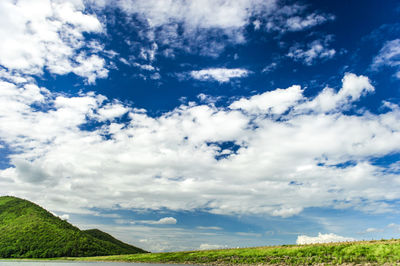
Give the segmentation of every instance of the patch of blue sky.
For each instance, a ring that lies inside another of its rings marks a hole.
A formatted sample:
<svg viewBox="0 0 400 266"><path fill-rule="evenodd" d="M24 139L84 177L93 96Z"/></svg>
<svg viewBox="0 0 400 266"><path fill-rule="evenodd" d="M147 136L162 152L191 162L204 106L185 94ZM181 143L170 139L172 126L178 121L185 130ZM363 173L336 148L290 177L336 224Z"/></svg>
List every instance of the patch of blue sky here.
<svg viewBox="0 0 400 266"><path fill-rule="evenodd" d="M111 211L96 209L98 216L89 215L71 216L71 221L80 224L96 224L100 226L144 226L156 228L179 228L194 233L214 233L221 236L230 237L226 247L295 244L299 235L312 235L333 233L338 235L349 236L359 240L366 240L397 237L400 233L397 223L400 217L399 213L384 214L368 213L352 209L316 208L305 208L301 214L287 218L259 215L217 215L199 210L187 212L174 211L134 210L115 210ZM177 220L177 224L150 224L166 217L173 217Z"/></svg>
<svg viewBox="0 0 400 266"><path fill-rule="evenodd" d="M9 156L14 153L12 148L11 150L6 143L1 141L0 142L0 170L3 169L5 169L10 167L13 165L10 163L10 159Z"/></svg>

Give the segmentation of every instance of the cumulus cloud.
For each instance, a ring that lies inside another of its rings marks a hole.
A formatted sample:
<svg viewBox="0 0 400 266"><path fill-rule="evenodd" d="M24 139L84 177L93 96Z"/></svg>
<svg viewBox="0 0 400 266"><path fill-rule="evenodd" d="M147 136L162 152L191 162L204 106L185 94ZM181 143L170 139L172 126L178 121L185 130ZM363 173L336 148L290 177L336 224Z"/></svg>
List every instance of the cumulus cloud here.
<svg viewBox="0 0 400 266"><path fill-rule="evenodd" d="M118 117L120 117L129 111L129 108L128 108L117 102L113 103L104 105L104 107L98 110L98 119L101 121L112 120Z"/></svg>
<svg viewBox="0 0 400 266"><path fill-rule="evenodd" d="M348 72L342 80L343 87L337 92L334 91L334 89L327 87L322 90L312 101L308 101L304 103L297 106L296 107L297 110L311 110L321 112L326 112L333 111L339 109L345 109L352 103L360 99L360 97L369 93L374 92L374 88L371 84L369 79L365 76L358 76Z"/></svg>
<svg viewBox="0 0 400 266"><path fill-rule="evenodd" d="M230 106L231 109L240 109L245 111L249 113L258 115L267 113L280 115L296 104L299 100L303 99L302 91L301 86L295 85L285 89L278 89L253 96L248 99L243 98L232 103Z"/></svg>
<svg viewBox="0 0 400 266"><path fill-rule="evenodd" d="M337 242L355 241L355 239L353 238L340 236L332 233L327 234L323 234L319 233L318 236L314 237L309 236L305 235L300 235L297 237L296 244L302 245L305 244L326 243L335 242Z"/></svg>
<svg viewBox="0 0 400 266"><path fill-rule="evenodd" d="M164 217L166 218L161 218L161 219L155 222L155 224L176 224L177 222L178 221L174 218L172 217Z"/></svg>
<svg viewBox="0 0 400 266"><path fill-rule="evenodd" d="M395 68L396 72L395 76L399 79L400 79L400 39L396 39L391 41L387 41L381 49L378 54L374 59L372 65L372 69L376 70L376 71L385 66Z"/></svg>
<svg viewBox="0 0 400 266"><path fill-rule="evenodd" d="M148 209L192 210L200 209L219 214L264 214L285 217L299 214L302 210L311 207L323 207L354 208L365 212L390 211L395 207L392 202L400 198L400 177L390 166L375 166L370 160L400 151L400 109L395 103L386 103L384 112L377 115L361 109L354 109L357 114L353 115L348 112L360 98L374 91L369 78L349 73L343 77L341 88L325 90L313 97L306 97L299 85L267 92L247 98L238 98L228 106L217 107L212 104L194 103L184 104L169 112L155 116L95 93L83 93L73 96L54 94L32 82L14 83L6 79L0 82L0 139L14 153L8 155L11 166L0 171L0 193L28 198L49 209L63 213L89 213L91 208ZM174 219L167 217L152 223L172 223Z"/></svg>
<svg viewBox="0 0 400 266"><path fill-rule="evenodd" d="M0 35L5 37L0 44L0 65L11 71L15 71L25 74L41 75L45 70L55 74L61 74L74 73L87 79L88 83L92 83L98 78L103 78L108 75L108 71L105 67L105 61L97 55L96 45L86 45L84 33L100 34L104 32L103 26L94 14L87 14L83 1L64 1L50 0L28 1L24 0L18 1L6 0L0 2ZM86 47L86 51L78 51Z"/></svg>
<svg viewBox="0 0 400 266"><path fill-rule="evenodd" d="M307 47L303 47L298 44L290 48L287 56L306 65L310 65L314 64L316 60L323 60L330 59L334 57L336 53L335 49L331 49L327 47L330 41L330 38L325 38L325 40L316 40L307 45Z"/></svg>
<svg viewBox="0 0 400 266"><path fill-rule="evenodd" d="M93 84L97 78L106 78L108 75L108 71L105 67L105 60L96 55L90 55L90 56L80 53L76 58L76 64L72 66L73 67L69 70L79 76L87 78L88 83ZM60 73L63 74L65 73Z"/></svg>
<svg viewBox="0 0 400 266"><path fill-rule="evenodd" d="M196 71L191 71L190 74L192 78L203 81L207 81L211 80L213 81L217 81L221 83L229 82L231 79L235 78L239 78L246 77L249 73L249 71L245 69L237 68L232 69L224 68L210 68L208 69L204 69Z"/></svg>

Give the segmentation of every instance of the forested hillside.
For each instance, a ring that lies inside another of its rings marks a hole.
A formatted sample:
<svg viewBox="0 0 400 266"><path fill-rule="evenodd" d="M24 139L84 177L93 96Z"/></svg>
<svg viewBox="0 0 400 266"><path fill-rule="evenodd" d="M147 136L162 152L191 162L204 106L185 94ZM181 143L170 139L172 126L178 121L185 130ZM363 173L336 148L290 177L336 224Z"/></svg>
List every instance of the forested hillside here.
<svg viewBox="0 0 400 266"><path fill-rule="evenodd" d="M141 253L147 252L139 248L126 244L99 230L82 231L78 228L52 214L34 203L14 197L6 196L0 198L0 257L5 258L44 258L71 256L75 257Z"/></svg>

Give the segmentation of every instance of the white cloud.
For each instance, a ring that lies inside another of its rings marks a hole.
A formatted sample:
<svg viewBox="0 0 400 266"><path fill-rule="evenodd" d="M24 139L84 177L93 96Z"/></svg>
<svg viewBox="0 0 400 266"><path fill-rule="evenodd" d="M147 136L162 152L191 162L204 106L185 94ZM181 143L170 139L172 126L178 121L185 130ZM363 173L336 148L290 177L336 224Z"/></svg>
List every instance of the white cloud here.
<svg viewBox="0 0 400 266"><path fill-rule="evenodd" d="M134 63L133 65L140 68L140 69L148 71L153 71L157 69L154 66L146 64L142 64Z"/></svg>
<svg viewBox="0 0 400 266"><path fill-rule="evenodd" d="M92 33L99 34L104 32L103 27L95 15L86 13L84 4L81 0L73 1L41 0L33 1L23 0L19 1L5 0L0 2L0 33L3 37L0 46L0 64L10 70L25 74L41 75L45 69L55 74L66 74L72 72L80 76L87 78L89 83L93 83L96 78L103 78L107 76L104 60L93 54L82 52L78 54L78 50L85 47L85 40L84 33ZM88 42L88 47L93 53L97 52L93 43Z"/></svg>
<svg viewBox="0 0 400 266"><path fill-rule="evenodd" d="M0 78L5 81L15 84L33 83L34 81L34 80L31 76L25 75L21 73L17 73L14 71L8 71L4 69L0 69Z"/></svg>
<svg viewBox="0 0 400 266"><path fill-rule="evenodd" d="M389 228L393 230L398 233L399 231L400 233L400 226L399 224L391 223L387 225L387 228Z"/></svg>
<svg viewBox="0 0 400 266"><path fill-rule="evenodd" d="M223 0L212 1L208 0L204 1L189 1L175 0L163 3L155 0L150 0L145 2L139 1L118 1L120 6L126 11L130 13L135 13L144 14L149 21L151 26L155 27L167 24L171 21L184 22L185 27L196 28L228 28L244 26L247 22L250 10L249 9L256 5L259 6L261 1L245 1L241 0L237 1L221 1Z"/></svg>
<svg viewBox="0 0 400 266"><path fill-rule="evenodd" d="M296 110L302 110L307 109L319 112L326 112L333 111L339 109L346 109L349 105L355 101L359 100L360 97L369 93L374 92L374 88L367 77L361 75L359 76L348 72L342 80L343 85L339 92L335 92L332 88L327 87L315 97L312 101L308 101L300 105L296 106Z"/></svg>
<svg viewBox="0 0 400 266"><path fill-rule="evenodd" d="M177 222L177 220L175 218L171 217L164 217L166 218L162 218L155 223L156 224L176 224Z"/></svg>
<svg viewBox="0 0 400 266"><path fill-rule="evenodd" d="M383 229L373 228L368 228L364 231L367 233L372 233L383 232L384 230Z"/></svg>
<svg viewBox="0 0 400 266"><path fill-rule="evenodd" d="M277 67L277 63L273 62L272 63L263 68L262 71L263 73L267 73L272 71L276 69Z"/></svg>
<svg viewBox="0 0 400 266"><path fill-rule="evenodd" d="M106 78L108 75L108 71L105 67L105 60L96 55L87 56L86 54L79 54L76 58L77 65L72 67L71 71L77 75L82 77L86 77L88 82L89 83L93 84L97 78Z"/></svg>
<svg viewBox="0 0 400 266"><path fill-rule="evenodd" d="M210 104L214 104L222 99L222 97L220 96L212 96L201 93L196 97L201 101L199 102Z"/></svg>
<svg viewBox="0 0 400 266"><path fill-rule="evenodd" d="M317 12L306 14L306 7L298 4L289 5L281 6L270 14L264 14L264 20L266 21L265 26L268 31L277 31L281 33L303 31L330 21L334 20L335 16L331 14L325 14Z"/></svg>
<svg viewBox="0 0 400 266"><path fill-rule="evenodd" d="M379 52L379 53L374 59L372 65L372 69L377 70L385 66L395 68L396 72L395 76L400 79L400 39L396 39L391 41L386 42Z"/></svg>
<svg viewBox="0 0 400 266"><path fill-rule="evenodd" d="M222 249L227 247L226 245L212 244L211 244L204 243L199 246L199 250L207 250Z"/></svg>
<svg viewBox="0 0 400 266"><path fill-rule="evenodd" d="M155 80L157 80L161 78L161 75L157 72L155 71L159 71L159 68L149 64L145 64L133 63L132 65L136 67L140 68L140 69L151 73L146 73L146 75L142 74L138 75L141 77L145 80L148 78Z"/></svg>
<svg viewBox="0 0 400 266"><path fill-rule="evenodd" d="M130 63L127 59L123 58L119 58L119 61L126 65L130 65Z"/></svg>
<svg viewBox="0 0 400 266"><path fill-rule="evenodd" d="M154 42L153 42L148 49L142 47L140 51L140 56L141 58L150 62L154 61L155 60L155 56L158 49L158 45Z"/></svg>
<svg viewBox="0 0 400 266"><path fill-rule="evenodd" d="M332 15L322 15L314 13L313 13L311 14L310 14L305 17L295 16L290 18L286 20L286 25L287 30L292 31L299 31L313 27L317 25L322 24L330 20L334 20L335 17Z"/></svg>
<svg viewBox="0 0 400 266"><path fill-rule="evenodd" d="M112 120L115 118L120 117L129 111L129 108L127 108L121 104L117 102L116 103L110 104L105 105L104 107L98 110L99 118L100 121Z"/></svg>
<svg viewBox="0 0 400 266"><path fill-rule="evenodd" d="M153 73L150 77L150 79L157 80L161 79L161 75L158 73Z"/></svg>
<svg viewBox="0 0 400 266"><path fill-rule="evenodd" d="M283 5L279 0L196 0L192 1L178 0L163 1L151 0L144 1L135 0L92 1L91 5L103 8L110 6L119 8L129 17L136 16L139 20L128 20L140 29L140 35L146 43L152 45L156 44L158 49L138 46L138 56L143 59L153 61L159 53L168 57L173 57L176 50L201 55L215 57L219 56L227 46L241 44L246 42L246 27L252 23L255 30L265 29L269 31L277 31L281 33L305 30L327 22L333 20L335 16L317 12L307 13L305 6L293 5Z"/></svg>
<svg viewBox="0 0 400 266"><path fill-rule="evenodd" d="M69 220L70 218L71 217L67 214L64 214L59 216L62 220Z"/></svg>
<svg viewBox="0 0 400 266"><path fill-rule="evenodd" d="M310 65L314 64L316 60L330 59L334 57L336 53L335 49L327 48L330 38L326 38L325 40L316 40L308 44L306 48L296 45L290 48L287 56L306 65Z"/></svg>
<svg viewBox="0 0 400 266"><path fill-rule="evenodd" d="M281 6L277 1L271 0L267 1L255 0L241 0L231 1L219 0L213 1L209 0L199 1L192 1L174 0L164 3L154 0L150 0L145 2L139 1L134 1L120 0L115 2L127 13L134 13L142 15L149 20L149 24L153 27L158 27L169 24L172 22L183 23L185 30L190 31L197 29L209 29L213 28L227 30L228 34L231 29L239 29L247 25L251 16L256 15L274 24L274 28L284 28L290 31L300 31L335 19L334 15L313 13L302 16L305 10L304 6L294 5ZM259 28L260 20L253 20L255 28Z"/></svg>
<svg viewBox="0 0 400 266"><path fill-rule="evenodd" d="M260 20L256 20L254 21L253 22L254 30L259 30L261 25L261 21Z"/></svg>
<svg viewBox="0 0 400 266"><path fill-rule="evenodd" d="M162 225L169 225L176 224L177 222L177 220L175 218L171 217L165 217L158 220L139 220L131 222L135 224L137 223L140 224Z"/></svg>
<svg viewBox="0 0 400 266"><path fill-rule="evenodd" d="M232 103L229 107L232 109L239 109L244 110L249 113L258 115L267 113L280 115L296 104L299 100L303 99L303 92L300 86L295 85L285 89L278 89L261 94L253 96L248 99L243 98L239 100Z"/></svg>
<svg viewBox="0 0 400 266"><path fill-rule="evenodd" d="M147 25L143 29L143 36L147 36L147 40L151 41L155 40L159 45L169 45L168 49L178 49L210 56L218 56L224 49L227 44L236 44L245 42L243 32L245 27L249 22L250 17L254 14L256 10L262 10L267 12L275 6L275 0L264 1L258 0L246 0L232 1L218 0L192 1L174 0L166 2L162 2L155 0L143 1L135 0L131 1L123 0L111 1L112 5L120 7L127 15L137 15ZM211 41L207 39L209 35L227 37L225 41ZM142 58L149 59L148 50L143 50L140 54ZM149 57L155 57L155 54Z"/></svg>
<svg viewBox="0 0 400 266"><path fill-rule="evenodd" d="M395 103L386 103L384 113L376 114L358 109L356 116L346 112L364 95L374 91L368 77L345 74L340 90L323 91L314 97L305 97L300 87L294 86L236 100L230 107L217 107L212 104L184 104L169 112L156 116L150 116L146 112L93 93L82 93L76 96L54 94L29 81L17 84L5 81L0 81L0 140L10 149L17 152L9 155L11 167L0 171L0 193L25 197L59 213L88 213L92 207L112 209L116 207L123 209L155 209L186 210L201 209L220 214L263 214L288 217L310 207L355 208L365 212L390 211L396 207L391 203L400 198L400 176L390 169L396 165L384 167L371 164L370 158L377 158L400 151L400 109ZM151 223L173 222L172 217L166 218ZM226 142L234 144L236 149L223 147ZM354 162L346 167L340 166L350 161Z"/></svg>
<svg viewBox="0 0 400 266"><path fill-rule="evenodd" d="M297 238L296 243L300 245L307 244L323 243L338 242L355 241L355 239L353 238L340 236L332 233L327 234L323 234L319 233L317 237L312 237L305 235L299 235Z"/></svg>
<svg viewBox="0 0 400 266"><path fill-rule="evenodd" d="M272 216L279 216L285 218L290 217L294 215L296 215L302 212L303 208L299 207L282 207L281 209L277 209L272 212Z"/></svg>
<svg viewBox="0 0 400 266"><path fill-rule="evenodd" d="M192 78L199 80L205 81L212 80L217 81L221 83L229 82L231 80L229 79L246 77L249 73L249 71L245 69L237 68L232 69L224 68L208 68L210 69L206 69L195 71L191 71L190 74Z"/></svg>

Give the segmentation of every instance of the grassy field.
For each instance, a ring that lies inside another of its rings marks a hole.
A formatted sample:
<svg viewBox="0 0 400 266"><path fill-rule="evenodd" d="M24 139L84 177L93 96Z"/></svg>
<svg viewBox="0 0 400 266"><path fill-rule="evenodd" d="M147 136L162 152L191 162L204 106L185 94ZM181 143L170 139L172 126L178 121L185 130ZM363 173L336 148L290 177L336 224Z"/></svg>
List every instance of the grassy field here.
<svg viewBox="0 0 400 266"><path fill-rule="evenodd" d="M155 263L171 263L194 264L222 265L245 264L275 264L286 265L333 264L370 264L377 265L388 264L386 265L400 264L400 239L394 240L365 241L355 242L348 242L325 244L303 245L291 245L266 247L214 250L200 251L176 252L111 256L80 258L66 258L69 260L104 261L138 262Z"/></svg>

